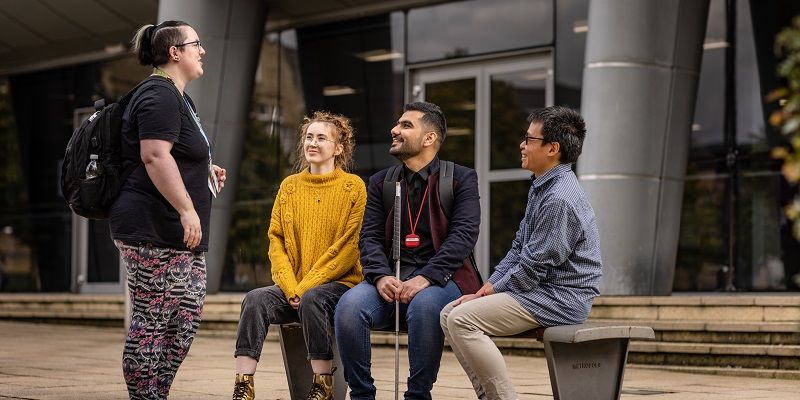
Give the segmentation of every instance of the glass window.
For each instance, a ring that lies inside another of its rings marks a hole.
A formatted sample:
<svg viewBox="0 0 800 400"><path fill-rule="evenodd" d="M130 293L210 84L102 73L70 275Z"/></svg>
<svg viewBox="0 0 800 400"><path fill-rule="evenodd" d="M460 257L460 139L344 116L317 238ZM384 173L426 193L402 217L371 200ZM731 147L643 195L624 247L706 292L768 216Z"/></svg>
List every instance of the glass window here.
<svg viewBox="0 0 800 400"><path fill-rule="evenodd" d="M6 198L10 206L0 210L0 225L7 234L7 241L12 243L17 264L10 268L6 289L32 291L69 291L71 287L71 212L59 191L60 167L65 148L73 129L73 110L90 105L102 92L99 83L101 62L13 76L9 78L4 100L13 103L4 113L6 118L13 116L14 122L2 129L17 154L3 160L4 164L19 163L6 167L19 172L25 183Z"/></svg>
<svg viewBox="0 0 800 400"><path fill-rule="evenodd" d="M737 210L739 223L736 232L736 240L739 245L738 257L734 283L738 290L786 290L789 278L798 273L799 263L792 265L783 258L782 244L788 244L792 239L780 207L782 188L785 182L780 172L780 162L768 159L764 162L745 162L739 171L739 198ZM795 255L799 254L795 245Z"/></svg>
<svg viewBox="0 0 800 400"><path fill-rule="evenodd" d="M528 115L535 109L544 107L546 102L546 86L547 70L529 70L504 74L496 74L491 76L491 91L490 136L491 146L490 163L491 169L503 169L520 168L519 158L512 156L518 153L513 150L518 148L527 128L525 121Z"/></svg>
<svg viewBox="0 0 800 400"><path fill-rule="evenodd" d="M404 20L402 12L388 14L304 28L297 31L299 66L303 79L303 90L308 111L326 110L347 116L352 119L356 132L357 144L354 155L356 163L354 172L365 177L397 162L387 153L391 141L390 130L402 112L404 92Z"/></svg>
<svg viewBox="0 0 800 400"><path fill-rule="evenodd" d="M535 47L553 44L553 2L549 0L473 0L413 9L408 12L408 61L412 63L442 59L449 59L488 53Z"/></svg>
<svg viewBox="0 0 800 400"><path fill-rule="evenodd" d="M710 4L708 20L694 116L694 120L691 129L689 156L691 160L706 160L710 158L724 159L726 153L724 124L725 114L725 50L728 45L725 38L725 0L712 0Z"/></svg>
<svg viewBox="0 0 800 400"><path fill-rule="evenodd" d="M294 30L268 34L262 43L261 52L255 78L250 116L243 146L242 160L238 174L238 180L224 268L221 283L221 291L242 291L273 284L268 256L269 241L267 236L272 208L279 184L292 170L298 135L297 130L306 110L298 64L297 42Z"/></svg>
<svg viewBox="0 0 800 400"><path fill-rule="evenodd" d="M491 182L490 187L490 201L491 205L490 216L490 227L491 247L489 253L491 273L499 262L503 259L510 248L523 217L527 203L527 197L531 184L530 180L507 182Z"/></svg>
<svg viewBox="0 0 800 400"><path fill-rule="evenodd" d="M726 76L726 53L732 49L726 39L726 1L711 0L694 119L691 136L674 290L750 290L755 291L798 290L800 281L800 244L790 233L782 208L796 192L781 176L779 163L769 156L770 149L785 140L765 126L765 116L772 106L763 104L762 89L765 78L768 86L775 83L774 58L756 53L755 42L772 46L775 33L789 21L786 10L768 4L755 6L751 15L751 2L740 0L735 2L737 16L735 76ZM733 83L736 93L736 109L725 109L725 83ZM725 134L726 113L735 113L735 133ZM730 148L735 151L735 163L729 163L729 152Z"/></svg>
<svg viewBox="0 0 800 400"><path fill-rule="evenodd" d="M440 105L447 121L447 133L445 142L439 153L440 158L473 168L475 164L475 140L476 106L475 78L448 81L425 83L425 101Z"/></svg>
<svg viewBox="0 0 800 400"><path fill-rule="evenodd" d="M673 291L702 291L725 290L730 269L728 246L729 228L728 224L730 207L726 193L729 183L728 175L716 173L713 169L706 169L704 174L697 171L686 179L681 217L681 225Z"/></svg>
<svg viewBox="0 0 800 400"><path fill-rule="evenodd" d="M568 106L576 109L580 109L582 83L584 64L586 40L588 29L588 0L555 0L556 9L555 70L555 104Z"/></svg>
<svg viewBox="0 0 800 400"><path fill-rule="evenodd" d="M25 211L28 207L28 185L24 177L19 132L16 123L8 79L0 79L0 142L4 144L0 148L0 291L36 291L40 285L37 276L37 264L34 258L32 222L29 213Z"/></svg>
<svg viewBox="0 0 800 400"><path fill-rule="evenodd" d="M693 122L690 135L689 161L687 166L674 285L674 291L696 291L725 290L729 285L731 277L730 246L730 237L732 181L730 171L725 161L728 147L725 132L725 54L728 44L726 40L726 6L724 0L711 0L710 5Z"/></svg>

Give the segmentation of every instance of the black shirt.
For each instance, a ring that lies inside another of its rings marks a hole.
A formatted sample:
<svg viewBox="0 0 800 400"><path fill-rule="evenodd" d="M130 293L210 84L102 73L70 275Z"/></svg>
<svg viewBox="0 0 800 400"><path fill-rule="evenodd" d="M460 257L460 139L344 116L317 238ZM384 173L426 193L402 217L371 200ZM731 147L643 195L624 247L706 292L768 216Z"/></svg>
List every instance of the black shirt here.
<svg viewBox="0 0 800 400"><path fill-rule="evenodd" d="M406 278L417 268L425 266L430 258L435 255L435 250L431 236L429 217L429 210L430 196L439 194L425 193L430 172L430 163L417 172L413 172L404 165L403 170L403 193L401 228L401 278ZM414 233L420 237L420 247L410 248L405 246L405 236L411 233L411 221L416 221L418 214L419 219ZM411 215L412 219L409 219L409 204ZM421 203L424 196L425 202Z"/></svg>
<svg viewBox="0 0 800 400"><path fill-rule="evenodd" d="M208 249L211 196L208 186L209 147L190 112L194 112L194 104L186 93L183 99L179 98L179 93L168 86L173 84L161 77L149 77L157 82L146 84L134 94L123 116L122 145L123 169L137 163L136 168L123 184L120 194L111 209L109 222L113 238L128 244L150 243L158 247L188 250L183 241L184 234L178 213L161 194L150 179L141 161L139 140L144 139L157 139L173 142L171 154L175 160L186 189L190 196L201 223L202 235L201 243L193 250L204 252Z"/></svg>

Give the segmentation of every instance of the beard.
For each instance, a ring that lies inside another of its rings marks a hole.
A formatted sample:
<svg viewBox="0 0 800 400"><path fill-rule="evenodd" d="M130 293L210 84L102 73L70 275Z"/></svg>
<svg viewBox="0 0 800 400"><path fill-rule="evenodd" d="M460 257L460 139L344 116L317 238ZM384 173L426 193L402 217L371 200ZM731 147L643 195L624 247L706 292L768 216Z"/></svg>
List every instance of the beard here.
<svg viewBox="0 0 800 400"><path fill-rule="evenodd" d="M390 146L389 153L400 161L404 161L419 154L421 152L422 146L421 144L422 140L415 145L412 141L400 138L403 140L394 146Z"/></svg>

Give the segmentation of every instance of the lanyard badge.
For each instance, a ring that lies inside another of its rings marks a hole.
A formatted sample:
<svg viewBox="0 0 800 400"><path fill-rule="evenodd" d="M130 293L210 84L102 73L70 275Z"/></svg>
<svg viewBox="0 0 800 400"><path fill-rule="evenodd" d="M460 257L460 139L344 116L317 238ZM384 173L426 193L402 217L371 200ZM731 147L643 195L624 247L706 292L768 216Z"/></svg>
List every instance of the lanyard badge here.
<svg viewBox="0 0 800 400"><path fill-rule="evenodd" d="M184 97L184 101L189 111L192 116L194 121L206 143L208 147L209 160L208 167L208 187L213 197L216 198L220 191L219 185L219 181L213 169L213 165L211 155L211 149L210 142L201 125L199 118L190 105L188 101Z"/></svg>
<svg viewBox="0 0 800 400"><path fill-rule="evenodd" d="M406 190L407 203L407 207L409 219L409 223L411 231L411 233L405 236L404 243L407 248L416 248L420 246L421 240L419 236L415 232L416 228L417 228L422 211L428 191L427 185L418 209L416 220L413 220L412 217L409 196L409 190Z"/></svg>

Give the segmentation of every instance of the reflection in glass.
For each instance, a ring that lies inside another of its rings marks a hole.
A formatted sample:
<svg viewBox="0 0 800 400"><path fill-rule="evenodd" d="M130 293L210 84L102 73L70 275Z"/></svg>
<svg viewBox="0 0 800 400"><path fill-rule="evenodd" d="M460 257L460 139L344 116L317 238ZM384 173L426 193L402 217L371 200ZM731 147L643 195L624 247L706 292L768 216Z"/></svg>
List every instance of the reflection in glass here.
<svg viewBox="0 0 800 400"><path fill-rule="evenodd" d="M724 121L725 115L725 49L727 45L725 41L725 2L721 0L711 0L709 8L709 13L705 39L706 44L704 48L695 106L694 119L691 129L689 157L692 160L707 160L711 158L724 158L726 152L725 143Z"/></svg>
<svg viewBox="0 0 800 400"><path fill-rule="evenodd" d="M547 74L545 70L530 70L520 72L492 75L491 80L491 105L490 138L491 144L490 165L491 169L507 169L520 167L519 154L519 145L527 127L526 118L535 109L544 107L546 102L545 91Z"/></svg>
<svg viewBox="0 0 800 400"><path fill-rule="evenodd" d="M754 41L753 26L771 26L782 17L778 8L759 8L760 20L752 21L749 1L736 0L737 18L736 42L732 44L726 41L726 1L711 0L695 111L692 128L681 224L681 232L674 290L798 290L799 281L794 280L800 268L800 243L791 236L781 210L791 196L792 191L779 174L780 165L769 157L769 149L784 139L778 136L765 134L764 113ZM732 45L736 50L736 76L726 76L725 57ZM736 91L736 107L727 111L725 107L725 87L731 82ZM725 133L726 112L735 114L736 122L730 126L736 132ZM774 70L771 61L760 67ZM728 165L726 157L737 162ZM769 35L771 44L775 35Z"/></svg>
<svg viewBox="0 0 800 400"><path fill-rule="evenodd" d="M521 180L508 182L494 182L490 184L490 201L491 205L490 216L490 233L491 240L490 257L490 274L496 266L504 257L510 248L523 217L527 203L527 197L531 184L531 180Z"/></svg>
<svg viewBox="0 0 800 400"><path fill-rule="evenodd" d="M710 172L706 175L698 174L686 180L681 218L679 245L676 264L673 291L708 291L725 289L730 270L728 256L728 216L725 195L729 180L727 175Z"/></svg>
<svg viewBox="0 0 800 400"><path fill-rule="evenodd" d="M291 172L297 136L297 128L306 111L298 67L297 46L294 31L268 34L263 43L253 91L253 98L247 132L244 139L242 161L240 166L227 248L221 283L221 291L243 291L272 284L269 261L267 254L269 243L267 234L273 203L280 181Z"/></svg>
<svg viewBox="0 0 800 400"><path fill-rule="evenodd" d="M738 246L738 265L748 267L735 270L735 287L740 290L798 290L797 274L800 270L800 244L790 233L789 225L779 206L785 204L791 197L789 187L779 171L779 162L775 160L767 160L763 162L746 162L741 166L740 175L738 218L739 225L735 235Z"/></svg>
<svg viewBox="0 0 800 400"><path fill-rule="evenodd" d="M576 109L580 109L581 95L586 43L588 28L588 6L589 0L559 0L555 2L556 8L556 46L554 54L555 78L555 104L567 106Z"/></svg>
<svg viewBox="0 0 800 400"><path fill-rule="evenodd" d="M403 103L404 61L404 15L399 12L297 29L297 35L299 68L303 78L302 87L306 105L309 111L325 110L351 117L357 136L357 144L354 155L355 168L353 172L365 178L381 169L395 164L397 160L388 153L391 139L390 130L401 113Z"/></svg>
<svg viewBox="0 0 800 400"><path fill-rule="evenodd" d="M769 143L765 130L765 119L764 110L765 102L762 97L762 93L758 72L758 63L755 46L749 0L737 0L736 49L736 93L737 104L736 113L736 141L742 153L768 153L776 143Z"/></svg>
<svg viewBox="0 0 800 400"><path fill-rule="evenodd" d="M425 101L440 105L447 121L447 132L445 141L439 152L440 159L452 161L458 164L474 168L475 142L476 99L475 94L475 78L467 78L458 80L429 83L425 84Z"/></svg>
<svg viewBox="0 0 800 400"><path fill-rule="evenodd" d="M7 79L0 79L0 143L4 143L0 148L0 291L34 291L38 289L36 278L36 265L31 254L31 223L23 212L27 205L27 186L22 170L20 141L13 109L9 83Z"/></svg>
<svg viewBox="0 0 800 400"><path fill-rule="evenodd" d="M464 57L473 55L548 45L553 42L553 0L471 0L413 9L408 12L408 62L415 62Z"/></svg>

